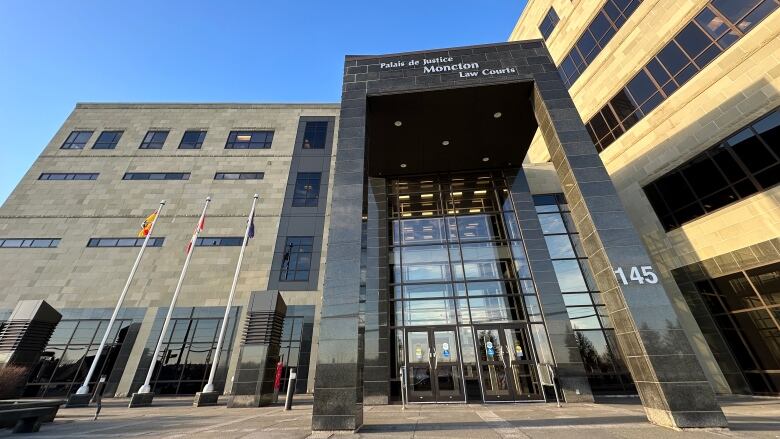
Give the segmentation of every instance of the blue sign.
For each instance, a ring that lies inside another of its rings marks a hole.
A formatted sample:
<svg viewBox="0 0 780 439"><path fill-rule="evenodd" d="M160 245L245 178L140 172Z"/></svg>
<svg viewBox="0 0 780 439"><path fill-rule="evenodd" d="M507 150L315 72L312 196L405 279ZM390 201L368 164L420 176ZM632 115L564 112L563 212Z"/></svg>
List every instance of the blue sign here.
<svg viewBox="0 0 780 439"><path fill-rule="evenodd" d="M449 348L449 344L445 342L445 343L442 344L443 355L445 358L449 358L450 354Z"/></svg>
<svg viewBox="0 0 780 439"><path fill-rule="evenodd" d="M495 351L492 342L487 342L486 345L487 355L492 357L493 356L495 355Z"/></svg>

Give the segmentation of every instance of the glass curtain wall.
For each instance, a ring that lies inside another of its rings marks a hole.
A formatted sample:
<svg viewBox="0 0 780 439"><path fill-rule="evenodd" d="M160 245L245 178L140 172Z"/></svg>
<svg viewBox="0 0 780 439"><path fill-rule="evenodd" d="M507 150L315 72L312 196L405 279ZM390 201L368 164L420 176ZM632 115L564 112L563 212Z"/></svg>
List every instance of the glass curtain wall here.
<svg viewBox="0 0 780 439"><path fill-rule="evenodd" d="M780 396L780 262L769 265L739 272L718 278L696 282L696 286L736 359L753 393L761 395Z"/></svg>
<svg viewBox="0 0 780 439"><path fill-rule="evenodd" d="M69 395L74 392L81 386L94 359L101 340L108 324L109 319L77 319L69 320L63 319L58 324L41 356L39 361L31 372L23 395L29 397L60 397ZM127 334L129 326L133 323L133 319L116 319L89 386L93 389L101 375L108 375L111 371Z"/></svg>
<svg viewBox="0 0 780 439"><path fill-rule="evenodd" d="M452 329L458 346L436 350L441 361L460 358L468 399L480 399L486 384L478 368L502 355L497 352L499 339L483 341L490 348L478 349L475 340L481 340L480 334L510 330L503 327L526 328L537 348L550 352L537 297L531 277L517 220L510 199L506 182L500 173L485 172L480 174L427 176L388 181L389 223L391 247L389 251L391 302L391 327L396 328L394 370L404 364L407 353L410 361L426 362L424 348L429 346L425 340L416 346L405 347L405 334L411 329L426 327ZM515 373L515 381L526 386L522 393L541 394L535 364ZM510 360L531 360L534 352L524 352L520 346L515 350L513 343L503 342L512 352ZM431 335L431 344L436 342L438 335Z"/></svg>
<svg viewBox="0 0 780 439"><path fill-rule="evenodd" d="M636 394L633 382L618 347L616 336L592 275L568 206L563 194L533 195L539 220L552 261L555 272L591 387L594 394Z"/></svg>

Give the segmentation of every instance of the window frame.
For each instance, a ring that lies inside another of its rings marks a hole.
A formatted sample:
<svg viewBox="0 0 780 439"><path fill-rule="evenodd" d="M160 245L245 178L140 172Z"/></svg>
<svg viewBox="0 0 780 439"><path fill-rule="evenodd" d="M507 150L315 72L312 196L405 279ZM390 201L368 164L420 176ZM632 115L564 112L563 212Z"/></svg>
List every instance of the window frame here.
<svg viewBox="0 0 780 439"><path fill-rule="evenodd" d="M92 147L92 149L105 150L111 150L116 149L117 145L124 133L124 130L103 130L99 135ZM108 135L106 134L115 136L111 141L101 141L104 135Z"/></svg>
<svg viewBox="0 0 780 439"><path fill-rule="evenodd" d="M168 181L189 180L191 173L187 172L126 172L123 176L122 180L133 181ZM140 177L145 176L147 178L132 178L136 176ZM162 178L151 178L154 176L162 176ZM182 178L173 178L179 176Z"/></svg>
<svg viewBox="0 0 780 439"><path fill-rule="evenodd" d="M318 207L322 183L322 172L297 172L296 179L293 190L293 195L291 202L291 207ZM312 183L316 180L316 184ZM303 189L303 193L299 192Z"/></svg>
<svg viewBox="0 0 780 439"><path fill-rule="evenodd" d="M271 149L275 132L272 130L232 130L229 134L225 145L225 149ZM261 135L265 136L265 140L254 139L255 135ZM249 136L249 140L238 140L239 136Z"/></svg>
<svg viewBox="0 0 780 439"><path fill-rule="evenodd" d="M288 236L285 240L284 250L282 254L282 259L279 272L279 282L305 282L309 281L313 265L314 243L314 236ZM301 255L308 255L308 266L304 269L299 269L300 259ZM299 273L305 273L305 278L299 278ZM305 250L295 250L302 246ZM290 241L299 241L295 245ZM294 268L291 268L294 260L295 262ZM292 272L293 274L292 278L288 275ZM289 257L284 257L289 254ZM287 264L285 268L285 261Z"/></svg>
<svg viewBox="0 0 780 439"><path fill-rule="evenodd" d="M94 133L94 130L72 130L67 137L59 149L72 150L81 150L85 149L91 138ZM78 141L78 137L85 134L87 135L86 139L82 142Z"/></svg>
<svg viewBox="0 0 780 439"><path fill-rule="evenodd" d="M170 130L160 129L155 129L151 130L148 130L139 146L139 149L145 149L150 150L159 149L163 149L168 137L170 133ZM162 140L155 140L155 136L164 134Z"/></svg>
<svg viewBox="0 0 780 439"><path fill-rule="evenodd" d="M177 149L192 150L201 149L207 135L208 130L198 130L194 129L192 130L185 130L183 134ZM188 134L194 134L197 133L198 137L196 141L192 142L184 142ZM186 145L193 145L191 146L184 146Z"/></svg>

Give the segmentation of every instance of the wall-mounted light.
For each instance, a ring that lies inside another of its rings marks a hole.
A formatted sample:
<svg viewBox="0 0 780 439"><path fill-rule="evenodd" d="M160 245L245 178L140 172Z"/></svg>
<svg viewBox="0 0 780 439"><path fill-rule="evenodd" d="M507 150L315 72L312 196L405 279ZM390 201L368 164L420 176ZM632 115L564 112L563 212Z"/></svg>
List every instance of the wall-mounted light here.
<svg viewBox="0 0 780 439"><path fill-rule="evenodd" d="M407 166L407 164L403 163L401 164L400 165L401 168L406 168Z"/></svg>
<svg viewBox="0 0 780 439"><path fill-rule="evenodd" d="M402 126L402 121L398 120L394 122L394 124L397 128L398 127Z"/></svg>
<svg viewBox="0 0 780 439"><path fill-rule="evenodd" d="M450 143L451 142L447 140L443 140L445 141L442 141L442 145L444 146L448 146Z"/></svg>
<svg viewBox="0 0 780 439"><path fill-rule="evenodd" d="M502 117L502 113L500 112L495 112L493 115L493 117L497 119Z"/></svg>
<svg viewBox="0 0 780 439"><path fill-rule="evenodd" d="M489 157L483 157L482 160L483 162L487 162L489 161Z"/></svg>

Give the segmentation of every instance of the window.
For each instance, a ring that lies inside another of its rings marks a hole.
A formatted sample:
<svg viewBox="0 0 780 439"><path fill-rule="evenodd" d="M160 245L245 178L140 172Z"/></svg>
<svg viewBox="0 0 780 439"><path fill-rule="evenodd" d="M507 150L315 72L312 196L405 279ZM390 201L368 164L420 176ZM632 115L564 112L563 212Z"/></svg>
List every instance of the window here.
<svg viewBox="0 0 780 439"><path fill-rule="evenodd" d="M139 148L142 149L162 149L165 142L167 138L169 131L157 131L153 130L147 132Z"/></svg>
<svg viewBox="0 0 780 439"><path fill-rule="evenodd" d="M182 139L179 146L179 149L200 149L206 137L207 131L192 130L188 130L183 134Z"/></svg>
<svg viewBox="0 0 780 439"><path fill-rule="evenodd" d="M206 247L217 246L241 246L243 242L243 237L237 237L201 237L197 238L196 242L196 246L202 246Z"/></svg>
<svg viewBox="0 0 780 439"><path fill-rule="evenodd" d="M7 239L0 238L0 248L54 248L58 247L60 240L59 238L5 238Z"/></svg>
<svg viewBox="0 0 780 439"><path fill-rule="evenodd" d="M39 180L96 180L99 174L97 173L43 173L39 176Z"/></svg>
<svg viewBox="0 0 780 439"><path fill-rule="evenodd" d="M280 281L308 281L311 265L313 246L313 237L287 237L281 264Z"/></svg>
<svg viewBox="0 0 780 439"><path fill-rule="evenodd" d="M93 131L72 131L65 141L61 147L61 149L83 149L93 133Z"/></svg>
<svg viewBox="0 0 780 439"><path fill-rule="evenodd" d="M764 191L780 182L780 146L777 141L780 136L780 108L765 116L721 142L709 148L643 188L653 208L666 231L671 231L686 223L758 192Z"/></svg>
<svg viewBox="0 0 780 439"><path fill-rule="evenodd" d="M123 180L188 180L190 176L190 173L148 173L130 172L123 175Z"/></svg>
<svg viewBox="0 0 780 439"><path fill-rule="evenodd" d="M551 7L546 15L543 19L539 26L539 29L544 39L547 40L547 39L553 31L555 27L559 22L559 18L556 13L554 9Z"/></svg>
<svg viewBox="0 0 780 439"><path fill-rule="evenodd" d="M115 149L124 131L102 131L92 148L95 149Z"/></svg>
<svg viewBox="0 0 780 439"><path fill-rule="evenodd" d="M230 131L225 149L266 149L271 148L273 137L273 131Z"/></svg>
<svg viewBox="0 0 780 439"><path fill-rule="evenodd" d="M142 247L145 238L138 238L132 237L130 238L90 238L86 247ZM162 247L164 242L165 238L161 237L151 237L146 247Z"/></svg>
<svg viewBox="0 0 780 439"><path fill-rule="evenodd" d="M631 393L635 392L631 377L622 360L622 356L616 342L616 335L590 270L587 257L584 251L567 203L563 194L533 195L534 203L553 266L554 272L562 293L565 306L592 390L596 393Z"/></svg>
<svg viewBox="0 0 780 439"><path fill-rule="evenodd" d="M297 207L317 207L320 188L321 173L298 173L295 185L294 194L292 202L292 206Z"/></svg>
<svg viewBox="0 0 780 439"><path fill-rule="evenodd" d="M588 131L598 150L602 151L659 105L741 37L760 20L780 6L780 0L747 0L736 2L725 0L713 0L638 72L634 78L587 123ZM562 62L562 76L566 79Z"/></svg>
<svg viewBox="0 0 780 439"><path fill-rule="evenodd" d="M311 122L306 122L304 134L304 138L302 148L305 149L324 149L327 135L328 122L324 121L315 121Z"/></svg>
<svg viewBox="0 0 780 439"><path fill-rule="evenodd" d="M88 370L95 358L95 354L107 327L109 319L73 319L63 318L59 322L40 356L32 367L24 392L24 397L65 397L74 392L82 385ZM123 343L128 335L133 319L121 316L113 324L89 385L92 390L102 375L109 375L114 369ZM122 314L127 315L123 310Z"/></svg>
<svg viewBox="0 0 780 439"><path fill-rule="evenodd" d="M565 85L570 88L579 77L638 7L642 0L607 0L603 7L596 15L568 54L564 57L559 66L559 71ZM540 30L545 38L551 33L558 21L557 15L553 23L549 26L550 13L555 14L552 8L540 26ZM548 28L550 28L546 36L544 32Z"/></svg>
<svg viewBox="0 0 780 439"><path fill-rule="evenodd" d="M214 179L217 180L260 180L264 178L264 172L216 172Z"/></svg>
<svg viewBox="0 0 780 439"><path fill-rule="evenodd" d="M694 282L695 287L717 325L718 329L734 355L736 361L752 392L759 395L780 396L780 346L778 342L780 309L780 262L711 279L705 279Z"/></svg>

